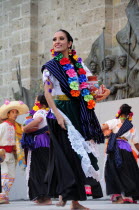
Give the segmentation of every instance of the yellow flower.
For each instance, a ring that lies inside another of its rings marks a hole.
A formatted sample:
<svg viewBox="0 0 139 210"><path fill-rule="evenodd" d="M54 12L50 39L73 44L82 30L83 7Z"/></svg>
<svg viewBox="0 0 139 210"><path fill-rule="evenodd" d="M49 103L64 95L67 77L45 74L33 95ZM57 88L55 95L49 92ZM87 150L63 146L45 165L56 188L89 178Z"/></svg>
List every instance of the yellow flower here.
<svg viewBox="0 0 139 210"><path fill-rule="evenodd" d="M35 105L34 107L33 105L33 110L36 111L40 110L39 109L39 107Z"/></svg>
<svg viewBox="0 0 139 210"><path fill-rule="evenodd" d="M73 56L74 60L78 61L76 60L78 60L78 56L76 55Z"/></svg>

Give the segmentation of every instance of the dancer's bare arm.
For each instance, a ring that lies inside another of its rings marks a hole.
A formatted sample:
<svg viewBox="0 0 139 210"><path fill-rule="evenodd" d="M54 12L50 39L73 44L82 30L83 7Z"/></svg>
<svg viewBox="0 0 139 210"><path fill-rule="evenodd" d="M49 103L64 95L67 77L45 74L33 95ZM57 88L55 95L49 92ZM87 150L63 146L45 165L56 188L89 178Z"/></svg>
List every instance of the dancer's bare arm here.
<svg viewBox="0 0 139 210"><path fill-rule="evenodd" d="M44 86L45 96L48 104L51 109L52 109L57 120L59 125L64 129L66 130L65 123L65 121L63 117L58 110L54 102L53 98L51 94L51 91L53 87L52 83L49 81L49 84L47 84L47 81Z"/></svg>

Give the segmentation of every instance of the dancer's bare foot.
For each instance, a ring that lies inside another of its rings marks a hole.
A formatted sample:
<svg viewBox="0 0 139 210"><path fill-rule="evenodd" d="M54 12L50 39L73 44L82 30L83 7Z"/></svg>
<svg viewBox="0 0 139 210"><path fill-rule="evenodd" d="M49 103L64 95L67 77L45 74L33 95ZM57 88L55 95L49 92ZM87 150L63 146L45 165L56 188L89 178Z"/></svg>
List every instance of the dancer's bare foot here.
<svg viewBox="0 0 139 210"><path fill-rule="evenodd" d="M34 203L36 203L38 205L52 205L52 200L50 199L44 199L46 200L41 201L43 200L35 200Z"/></svg>
<svg viewBox="0 0 139 210"><path fill-rule="evenodd" d="M9 201L7 200L0 200L0 204L9 204Z"/></svg>
<svg viewBox="0 0 139 210"><path fill-rule="evenodd" d="M64 200L58 202L57 201L56 206L61 207L59 206L64 207L66 205L66 201L62 201Z"/></svg>
<svg viewBox="0 0 139 210"><path fill-rule="evenodd" d="M52 205L52 200L51 199L47 199L41 203L44 205Z"/></svg>
<svg viewBox="0 0 139 210"><path fill-rule="evenodd" d="M119 197L117 200L112 202L114 204L123 204L124 202L125 201L121 198L123 197Z"/></svg>
<svg viewBox="0 0 139 210"><path fill-rule="evenodd" d="M66 201L64 201L63 202L62 197L63 196L59 195L59 202L56 203L56 206L59 207L64 207L66 205Z"/></svg>
<svg viewBox="0 0 139 210"><path fill-rule="evenodd" d="M7 197L2 197L4 198L0 198L0 204L9 204L9 198Z"/></svg>
<svg viewBox="0 0 139 210"><path fill-rule="evenodd" d="M76 201L72 201L70 208L72 210L90 210L90 209L86 207L81 205Z"/></svg>

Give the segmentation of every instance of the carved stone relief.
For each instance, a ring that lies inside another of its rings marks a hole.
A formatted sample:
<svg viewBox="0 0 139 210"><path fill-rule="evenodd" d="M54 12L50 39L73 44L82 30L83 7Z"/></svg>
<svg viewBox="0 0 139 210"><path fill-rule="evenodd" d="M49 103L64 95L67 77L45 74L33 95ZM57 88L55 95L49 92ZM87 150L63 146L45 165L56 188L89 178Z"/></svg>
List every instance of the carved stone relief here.
<svg viewBox="0 0 139 210"><path fill-rule="evenodd" d="M87 59L84 61L87 66L92 72L93 74L98 75L99 80L101 80L105 86L111 90L111 93L107 100L115 100L133 97L139 97L139 0L131 0L130 1L126 9L126 13L128 21L127 25L123 29L117 33L116 38L120 49L122 53L121 55L117 54L114 59L111 55L104 56L105 52L104 45L104 39L103 32L92 45L91 51Z"/></svg>

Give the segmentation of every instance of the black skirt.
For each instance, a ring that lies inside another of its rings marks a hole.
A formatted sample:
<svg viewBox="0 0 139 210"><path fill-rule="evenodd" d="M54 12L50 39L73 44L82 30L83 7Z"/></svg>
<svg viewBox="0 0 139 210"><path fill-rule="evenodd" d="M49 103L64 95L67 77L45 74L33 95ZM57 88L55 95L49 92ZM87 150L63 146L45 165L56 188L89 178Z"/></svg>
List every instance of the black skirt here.
<svg viewBox="0 0 139 210"><path fill-rule="evenodd" d="M48 168L49 169L46 174L45 179L48 189L48 195L51 197L57 197L61 194L64 201L71 200L86 200L85 185L85 176L81 166L81 160L79 156L75 152L72 148L70 142L68 138L67 131L61 128L58 124L56 119L47 119L50 133L50 156Z"/></svg>
<svg viewBox="0 0 139 210"><path fill-rule="evenodd" d="M90 185L92 194L88 195L91 196L95 199L95 198L99 198L103 197L103 194L102 189L100 183L101 182L95 181L97 180L91 177L87 178L86 179L86 185ZM88 154L90 159L91 163L96 171L100 170L99 169L98 165L98 161L96 157L91 153Z"/></svg>
<svg viewBox="0 0 139 210"><path fill-rule="evenodd" d="M48 165L49 153L49 148L45 147L41 147L32 151L31 156L31 160L29 176L28 184L29 190L29 196L30 200L34 200L46 197L47 199L48 197L47 186L44 182L45 173L46 173Z"/></svg>
<svg viewBox="0 0 139 210"><path fill-rule="evenodd" d="M80 119L80 106L79 101L75 100L71 100L65 101L56 100L55 102L57 107L69 118L76 130L78 130L82 136L81 120ZM92 194L90 195L94 198L99 198L103 197L102 189L100 183L96 181L96 180L91 177L92 178L86 178L85 176L85 185L90 185L91 187ZM96 171L99 170L98 164L98 160L97 159L92 153L89 153L88 155L90 159L92 165Z"/></svg>
<svg viewBox="0 0 139 210"><path fill-rule="evenodd" d="M106 191L108 195L113 194L119 194L124 193L125 196L129 197L129 196L134 198L132 199L138 200L139 198L139 169L136 161L132 153L133 152L129 152L123 149L120 149L120 153L122 158L123 163L121 168L117 168L115 164L114 155L113 153L109 154L107 158L105 169L105 175L106 187Z"/></svg>

